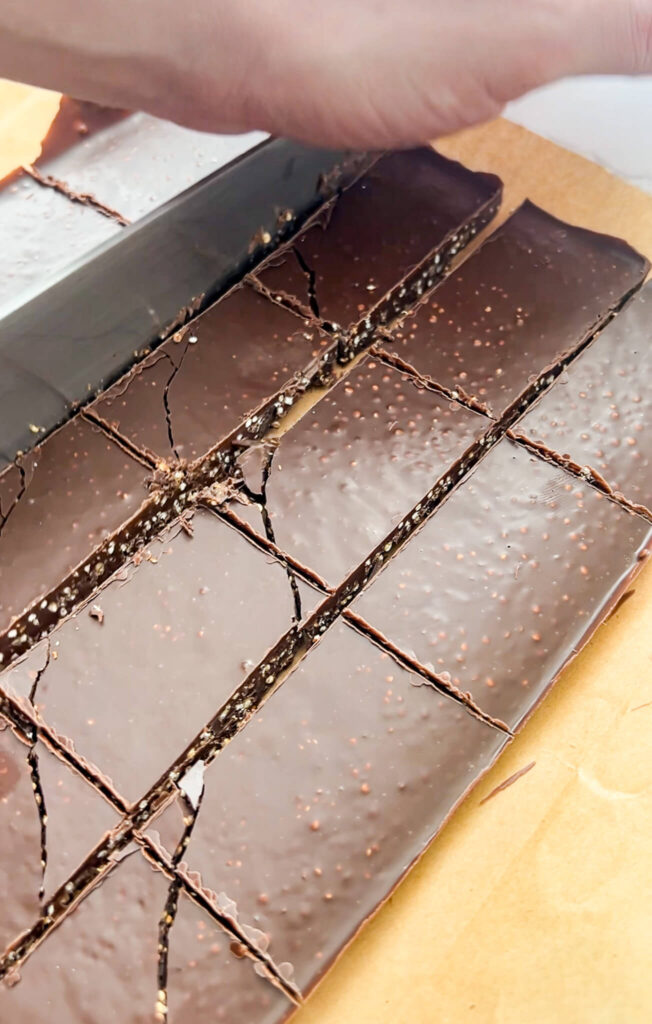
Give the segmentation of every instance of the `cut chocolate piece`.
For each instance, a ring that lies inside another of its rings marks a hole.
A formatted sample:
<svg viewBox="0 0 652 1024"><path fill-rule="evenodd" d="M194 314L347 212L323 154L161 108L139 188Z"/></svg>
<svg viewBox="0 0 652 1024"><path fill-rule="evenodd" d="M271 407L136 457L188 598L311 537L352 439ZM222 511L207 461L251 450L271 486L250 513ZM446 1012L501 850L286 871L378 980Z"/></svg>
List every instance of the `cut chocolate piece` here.
<svg viewBox="0 0 652 1024"><path fill-rule="evenodd" d="M652 525L625 510L600 493L506 439L495 447L351 607L392 643L466 692L485 712L515 728L603 620L635 572L652 539Z"/></svg>
<svg viewBox="0 0 652 1024"><path fill-rule="evenodd" d="M484 404L498 418L527 385L530 379L578 348L645 277L648 262L621 240L567 225L527 202L435 290L427 302L394 333L391 348L421 374L454 391L459 388Z"/></svg>
<svg viewBox="0 0 652 1024"><path fill-rule="evenodd" d="M2 238L2 272L0 276L0 309L3 315L16 308L58 276L67 266L122 230L117 222L101 215L90 207L74 203L54 190L38 183L24 171L18 171L0 189L0 234Z"/></svg>
<svg viewBox="0 0 652 1024"><path fill-rule="evenodd" d="M94 404L93 409L136 444L165 458L175 456L191 459L201 455L236 427L263 401L282 389L289 379L309 365L312 359L333 341L313 325L300 326L296 317L264 298L247 285L237 288L208 310L186 330L164 344L146 361L138 365Z"/></svg>
<svg viewBox="0 0 652 1024"><path fill-rule="evenodd" d="M39 684L39 707L47 724L74 741L78 752L111 776L121 794L135 801L155 781L277 640L291 627L295 606L284 568L210 513L198 512L189 526L191 537L182 531L164 536L137 567L126 570L54 634L51 640L53 657ZM42 644L0 678L3 687L26 697L31 672L43 661ZM98 621L94 606L101 608L102 622Z"/></svg>
<svg viewBox="0 0 652 1024"><path fill-rule="evenodd" d="M495 176L472 172L427 147L384 156L334 203L330 214L297 238L292 248L286 254L276 256L255 276L270 293L288 293L304 308L312 305L322 319L348 329L363 319L384 296L435 251L460 234L459 249L463 246L462 229L477 219L476 230L489 221L500 201L501 183ZM403 309L415 298L406 294L401 297ZM441 263L440 256L433 256L433 272Z"/></svg>
<svg viewBox="0 0 652 1024"><path fill-rule="evenodd" d="M58 584L69 571L89 556L96 546L140 507L146 496L146 482L151 472L126 453L101 431L78 416L0 474L0 630L4 630L12 619Z"/></svg>
<svg viewBox="0 0 652 1024"><path fill-rule="evenodd" d="M652 397L649 390L652 377L652 282L615 319L516 426L515 431L570 457L574 462L597 471L612 489L622 492L629 501L652 509Z"/></svg>
<svg viewBox="0 0 652 1024"><path fill-rule="evenodd" d="M417 387L409 377L375 359L367 358L323 397L293 428L283 435L275 453L266 489L267 506L278 546L336 586L368 554L463 452L488 428L487 420L433 391ZM260 483L246 465L253 455L243 459L247 480L252 490L260 490ZM255 511L235 504L234 511L256 526Z"/></svg>
<svg viewBox="0 0 652 1024"><path fill-rule="evenodd" d="M265 136L256 131L243 135L214 135L188 129L143 113L135 113L108 124L103 131L92 131L78 145L63 152L57 160L48 163L48 172L65 180L75 191L92 194L100 201L117 210L130 221L135 221L209 175L249 149Z"/></svg>
<svg viewBox="0 0 652 1024"><path fill-rule="evenodd" d="M0 718L0 906L0 950L31 925L41 912L40 890L43 885L45 899L64 882L102 834L117 823L117 816L98 794L83 780L72 772L39 742L32 747L16 737ZM15 1019L0 1010L0 1020ZM41 835L42 823L45 830L43 843ZM43 858L46 862L43 876Z"/></svg>
<svg viewBox="0 0 652 1024"><path fill-rule="evenodd" d="M202 883L218 891L224 889L237 905L240 924L259 928L270 938L269 951L275 962L286 961L294 967L292 977L304 994L315 983L363 922L375 911L440 828L462 796L499 754L508 737L471 716L464 707L413 677L349 626L338 622L260 711L220 754L206 773L203 803L186 857L191 870L201 873ZM174 805L155 823L167 845L174 846L183 824Z"/></svg>
<svg viewBox="0 0 652 1024"><path fill-rule="evenodd" d="M157 1020L157 952L159 916L165 903L169 883L163 874L150 867L138 851L115 867L104 883L89 894L62 924L0 988L0 1020L39 1024L44 1021L103 1024L139 1024ZM182 894L170 941L169 998L170 1021L191 1024L213 1020L231 1024L279 1024L292 1009L292 1004L272 983L257 974L251 959L239 958L231 949L232 938Z"/></svg>

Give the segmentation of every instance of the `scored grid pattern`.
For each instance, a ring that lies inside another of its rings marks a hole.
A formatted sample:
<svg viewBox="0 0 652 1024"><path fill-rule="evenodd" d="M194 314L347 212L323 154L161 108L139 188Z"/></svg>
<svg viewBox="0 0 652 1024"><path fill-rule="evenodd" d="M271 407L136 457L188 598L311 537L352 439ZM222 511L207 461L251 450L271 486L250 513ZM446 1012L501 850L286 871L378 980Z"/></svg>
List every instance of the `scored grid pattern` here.
<svg viewBox="0 0 652 1024"><path fill-rule="evenodd" d="M509 423L504 417L497 429L495 424L487 425L487 431L483 438L487 443L483 446L478 447L466 457L466 464L458 467L461 476L465 473L471 462L477 461L483 454L483 449L491 447L507 429ZM444 480L439 488L429 492L423 511L423 516L417 515L414 521L416 524L438 505L446 494L451 490L455 482L451 480L447 485ZM321 633L324 624L330 625L330 618L319 612L314 622L315 631L317 635ZM361 584L356 580L354 589L347 590L347 583L343 584L339 589L339 595L347 601ZM288 651L279 653L293 656L298 652L299 646ZM381 544L377 553L380 557L380 563L384 561L382 549L386 544ZM537 389L528 388L529 395L534 397L537 393ZM332 614L335 618L339 610L336 604ZM440 680L440 684L445 687L445 682ZM545 384L550 383L546 378ZM391 542L392 546L396 537ZM324 604L328 605L328 599ZM399 542L401 540L399 531ZM405 534L402 539L405 540ZM520 411L520 406L517 411Z"/></svg>

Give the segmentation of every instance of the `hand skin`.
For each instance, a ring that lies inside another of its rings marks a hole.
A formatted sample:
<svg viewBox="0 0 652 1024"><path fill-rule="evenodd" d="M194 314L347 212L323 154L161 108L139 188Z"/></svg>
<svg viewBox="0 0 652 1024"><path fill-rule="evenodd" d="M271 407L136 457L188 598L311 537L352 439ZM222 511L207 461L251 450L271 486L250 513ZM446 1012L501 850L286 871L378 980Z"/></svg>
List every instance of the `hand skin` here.
<svg viewBox="0 0 652 1024"><path fill-rule="evenodd" d="M64 0L14 0L0 0L0 75L114 106L143 110L207 131L234 132L257 128L319 144L382 148L415 144L498 115L505 103L537 86L566 75L592 73L652 74L652 0L283 0Z"/></svg>

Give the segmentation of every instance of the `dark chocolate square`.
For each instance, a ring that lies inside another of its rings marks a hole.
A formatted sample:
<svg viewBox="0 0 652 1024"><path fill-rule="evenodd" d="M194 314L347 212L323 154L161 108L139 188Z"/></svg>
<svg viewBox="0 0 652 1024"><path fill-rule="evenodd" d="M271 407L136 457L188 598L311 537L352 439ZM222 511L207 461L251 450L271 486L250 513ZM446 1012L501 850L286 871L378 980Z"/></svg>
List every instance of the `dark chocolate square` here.
<svg viewBox="0 0 652 1024"><path fill-rule="evenodd" d="M85 560L99 543L138 510L147 496L146 484L151 472L130 456L100 430L78 416L20 459L24 475L24 484L17 466L9 466L0 476L0 630L4 630L14 618L57 585L68 572Z"/></svg>
<svg viewBox="0 0 652 1024"><path fill-rule="evenodd" d="M169 531L142 556L141 565L128 567L74 616L63 623L50 639L53 656L39 683L38 705L44 718L55 730L73 740L79 753L112 778L120 793L135 801L151 786L272 646L291 627L294 610L293 596L285 569L207 511L194 515L191 538L182 531ZM43 643L0 677L3 688L27 696L33 672L44 661Z"/></svg>
<svg viewBox="0 0 652 1024"><path fill-rule="evenodd" d="M327 348L332 341L314 325L302 324L297 318L245 285L234 289L177 336L167 342L94 403L93 409L133 442L163 458L179 457L193 459L201 455L234 429L261 403L281 390L289 379L309 365L312 359Z"/></svg>
<svg viewBox="0 0 652 1024"><path fill-rule="evenodd" d="M334 203L329 216L299 235L288 253L276 256L255 275L271 293L289 293L304 307L311 307L310 279L303 266L314 274L314 309L322 319L347 330L364 318L383 296L429 255L475 217L488 221L500 198L501 185L496 176L472 172L460 164L442 157L429 147L384 156ZM299 262L293 249L299 253Z"/></svg>
<svg viewBox="0 0 652 1024"><path fill-rule="evenodd" d="M652 378L652 282L628 305L521 420L514 430L598 472L614 490L622 492L628 500L652 510L652 396L649 391Z"/></svg>
<svg viewBox="0 0 652 1024"><path fill-rule="evenodd" d="M652 525L627 511L599 492L506 439L493 449L353 604L353 609L392 643L472 697L483 710L514 728L520 723L600 623L633 574L652 539Z"/></svg>
<svg viewBox="0 0 652 1024"><path fill-rule="evenodd" d="M336 586L374 548L450 466L488 428L488 421L436 392L420 387L408 376L369 356L324 396L280 439L267 485L267 506L278 546ZM260 490L260 480L247 466L254 460L254 453L243 460L247 480L252 490ZM259 529L255 507L245 510L238 504L233 510Z"/></svg>
<svg viewBox="0 0 652 1024"><path fill-rule="evenodd" d="M484 403L495 417L499 417L532 379L579 347L624 297L644 280L648 262L621 240L575 227L556 219L527 201L477 251L436 288L418 312L393 331L390 348L422 374L452 390L460 389Z"/></svg>
<svg viewBox="0 0 652 1024"><path fill-rule="evenodd" d="M494 760L506 742L506 735L471 716L466 709L413 676L342 621L334 626L257 714L219 755L206 772L204 798L186 856L189 868L200 873L203 885L224 893L237 904L240 924L259 929L269 937L269 953L276 963L284 961L293 966L293 980L306 994L367 917L380 905L437 832L468 789ZM165 844L173 848L183 824L174 805L152 827L160 828Z"/></svg>

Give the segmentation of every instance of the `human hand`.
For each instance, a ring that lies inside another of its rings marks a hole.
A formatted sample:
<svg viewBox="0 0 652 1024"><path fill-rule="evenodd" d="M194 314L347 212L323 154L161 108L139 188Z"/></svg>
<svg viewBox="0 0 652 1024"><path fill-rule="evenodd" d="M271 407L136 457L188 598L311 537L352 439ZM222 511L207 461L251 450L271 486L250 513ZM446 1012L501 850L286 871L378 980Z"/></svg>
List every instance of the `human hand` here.
<svg viewBox="0 0 652 1024"><path fill-rule="evenodd" d="M184 5L175 0L141 0L137 3L107 4L106 0L62 0L56 26L46 14L47 0L31 0L30 4L0 0L0 73L112 105L143 109L194 127L217 132L262 129L320 144L378 148L415 144L497 115L506 102L537 86L565 75L589 73L652 73L652 0L405 0L400 4L385 0L194 0Z"/></svg>

